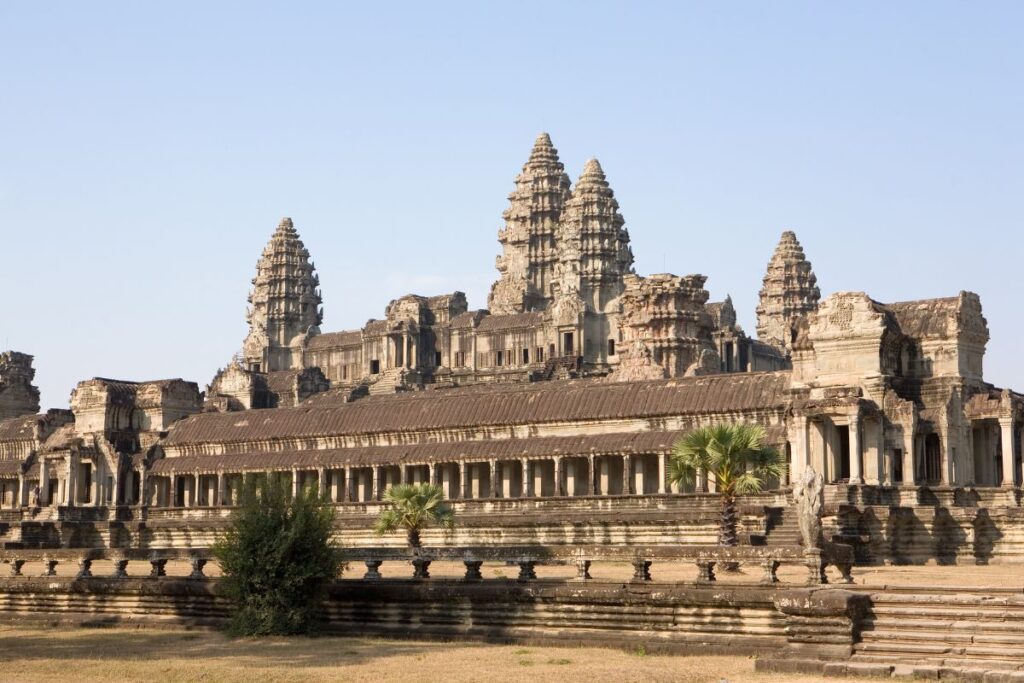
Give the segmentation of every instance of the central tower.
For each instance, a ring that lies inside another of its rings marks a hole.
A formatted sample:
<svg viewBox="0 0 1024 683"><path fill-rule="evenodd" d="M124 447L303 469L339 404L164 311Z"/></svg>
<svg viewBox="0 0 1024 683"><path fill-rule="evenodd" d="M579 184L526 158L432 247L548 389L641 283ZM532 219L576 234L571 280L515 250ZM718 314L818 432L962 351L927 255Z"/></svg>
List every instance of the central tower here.
<svg viewBox="0 0 1024 683"><path fill-rule="evenodd" d="M570 194L570 180L547 133L542 133L536 140L529 158L515 182L515 188L509 196L510 205L504 214L505 227L498 233L503 252L495 260L500 276L492 287L488 300L490 312L497 315L546 310L552 303L552 287L558 255L556 244L556 229L566 202Z"/></svg>

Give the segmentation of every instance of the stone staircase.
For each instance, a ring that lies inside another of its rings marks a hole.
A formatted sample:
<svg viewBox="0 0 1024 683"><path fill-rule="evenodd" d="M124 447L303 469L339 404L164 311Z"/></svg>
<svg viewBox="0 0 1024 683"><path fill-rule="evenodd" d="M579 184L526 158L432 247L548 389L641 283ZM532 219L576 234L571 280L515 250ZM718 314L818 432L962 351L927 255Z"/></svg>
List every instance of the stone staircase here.
<svg viewBox="0 0 1024 683"><path fill-rule="evenodd" d="M937 587L914 588L893 588L871 593L871 606L862 624L860 642L855 644L852 663L890 665L899 673L916 676L986 680L985 672L1024 672L1024 592L1018 589L982 588L969 590Z"/></svg>
<svg viewBox="0 0 1024 683"><path fill-rule="evenodd" d="M797 546L802 543L798 524L796 518L795 510L788 507L773 507L768 509L765 538L765 544L771 546Z"/></svg>

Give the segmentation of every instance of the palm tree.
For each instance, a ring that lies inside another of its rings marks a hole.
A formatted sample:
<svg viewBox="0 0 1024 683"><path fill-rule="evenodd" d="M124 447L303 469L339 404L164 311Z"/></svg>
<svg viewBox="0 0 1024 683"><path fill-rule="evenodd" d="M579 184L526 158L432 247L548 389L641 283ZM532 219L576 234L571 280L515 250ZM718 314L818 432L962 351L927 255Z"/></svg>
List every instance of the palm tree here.
<svg viewBox="0 0 1024 683"><path fill-rule="evenodd" d="M430 483L392 486L384 492L383 501L391 506L381 511L373 529L378 536L404 529L407 534L407 540L410 548L416 550L421 547L420 531L428 526L437 525L447 529L454 529L454 512L445 502L442 487Z"/></svg>
<svg viewBox="0 0 1024 683"><path fill-rule="evenodd" d="M694 485L698 471L706 472L709 477L714 477L717 491L721 496L721 507L719 533L719 545L726 546L737 546L737 516L736 495L760 492L769 478L781 479L786 469L784 458L776 448L763 445L764 430L760 425L742 423L699 428L686 435L674 444L669 466L669 479L672 484Z"/></svg>

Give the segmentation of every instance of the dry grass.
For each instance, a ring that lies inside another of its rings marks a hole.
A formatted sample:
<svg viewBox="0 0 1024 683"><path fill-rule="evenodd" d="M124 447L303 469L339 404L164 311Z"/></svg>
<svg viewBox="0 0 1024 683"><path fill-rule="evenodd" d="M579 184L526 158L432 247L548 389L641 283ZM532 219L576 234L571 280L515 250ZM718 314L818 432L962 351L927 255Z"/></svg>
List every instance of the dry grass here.
<svg viewBox="0 0 1024 683"><path fill-rule="evenodd" d="M662 656L598 648L534 647L343 638L308 638L249 640L231 640L220 634L206 632L105 629L46 630L0 629L0 679L7 683L109 683L113 681L210 682L251 682L267 683L345 681L375 683L410 680L455 682L552 681L630 681L690 683L756 683L811 683L820 677L760 674L753 672L753 659L744 657ZM844 683L843 679L828 679L835 683Z"/></svg>

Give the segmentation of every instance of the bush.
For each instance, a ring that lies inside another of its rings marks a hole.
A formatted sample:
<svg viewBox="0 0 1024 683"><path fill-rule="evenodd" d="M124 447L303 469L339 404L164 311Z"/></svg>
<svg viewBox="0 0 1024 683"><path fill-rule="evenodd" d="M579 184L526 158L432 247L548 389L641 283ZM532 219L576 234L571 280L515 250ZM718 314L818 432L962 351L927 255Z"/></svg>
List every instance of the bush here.
<svg viewBox="0 0 1024 683"><path fill-rule="evenodd" d="M316 629L329 583L338 576L341 567L339 553L331 541L334 512L333 507L321 500L315 488L303 490L293 498L287 486L275 477L258 476L245 483L239 509L232 514L228 530L214 545L213 552L224 575L218 585L219 592L233 603L228 632L234 635L262 636L309 633Z"/></svg>

